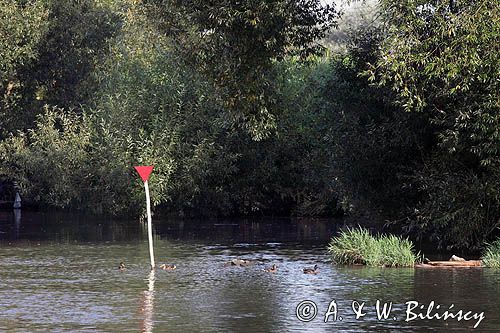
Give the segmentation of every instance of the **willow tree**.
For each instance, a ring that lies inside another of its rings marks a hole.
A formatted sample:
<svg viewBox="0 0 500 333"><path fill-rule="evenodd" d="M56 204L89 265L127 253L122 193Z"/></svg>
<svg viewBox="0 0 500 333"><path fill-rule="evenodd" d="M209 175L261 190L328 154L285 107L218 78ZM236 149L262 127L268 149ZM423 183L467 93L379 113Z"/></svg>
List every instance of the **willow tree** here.
<svg viewBox="0 0 500 333"><path fill-rule="evenodd" d="M76 107L87 101L90 95L95 92L95 84L89 82L89 75L106 52L108 39L117 31L120 18L111 12L109 6L96 1L49 0L15 1L0 0L0 138L8 133L33 127L36 115L42 112L44 105L48 104L67 108Z"/></svg>
<svg viewBox="0 0 500 333"><path fill-rule="evenodd" d="M185 59L210 78L222 96L226 110L228 110L227 126L242 125L248 129L255 139L261 139L270 133L275 126L275 118L272 111L274 100L272 92L273 72L272 67L273 61L280 60L289 55L297 55L304 57L317 52L321 49L319 41L334 24L339 14L332 5L322 5L320 0L249 0L239 1L223 0L211 1L197 0L188 2L177 0L149 0L144 2L163 31L176 41L176 47L185 55Z"/></svg>
<svg viewBox="0 0 500 333"><path fill-rule="evenodd" d="M417 1L401 0L397 1L381 1L382 12L386 20L386 29L387 37L382 44L379 59L372 67L373 81L377 76L381 85L390 85L397 94L398 101L407 111L427 112L438 129L440 145L451 153L471 153L480 159L481 164L486 165L500 162L500 100L498 92L500 88L500 46L498 42L500 34L500 6L498 2L485 0L473 1L456 1L452 0L428 1L421 0Z"/></svg>
<svg viewBox="0 0 500 333"><path fill-rule="evenodd" d="M0 118L0 138L5 135L8 130L19 126L20 118L18 115L20 109L19 105L22 101L22 96L19 92L23 85L20 75L20 69L34 62L38 56L38 46L43 37L47 27L46 21L48 14L48 10L42 4L38 2L32 5L22 5L17 1L0 0Z"/></svg>
<svg viewBox="0 0 500 333"><path fill-rule="evenodd" d="M498 42L500 34L500 6L497 1L415 0L381 0L380 7L384 25L385 39L381 42L378 57L368 72L372 81L391 88L395 94L396 103L406 111L424 114L434 134L432 140L436 143L433 150L424 152L424 167L415 177L421 196L420 205L414 211L418 222L414 225L419 229L432 230L436 238L463 247L469 247L477 245L497 232L500 225L500 198L497 190L500 180L500 80L500 46Z"/></svg>

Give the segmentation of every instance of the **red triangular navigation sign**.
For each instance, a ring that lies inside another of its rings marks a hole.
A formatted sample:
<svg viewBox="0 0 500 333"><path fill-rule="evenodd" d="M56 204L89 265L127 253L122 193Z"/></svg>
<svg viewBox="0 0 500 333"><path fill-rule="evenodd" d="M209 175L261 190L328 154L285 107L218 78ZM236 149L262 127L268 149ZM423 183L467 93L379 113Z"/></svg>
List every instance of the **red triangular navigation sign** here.
<svg viewBox="0 0 500 333"><path fill-rule="evenodd" d="M145 182L148 180L148 179L153 169L153 166L136 166L134 167L139 174L144 183Z"/></svg>

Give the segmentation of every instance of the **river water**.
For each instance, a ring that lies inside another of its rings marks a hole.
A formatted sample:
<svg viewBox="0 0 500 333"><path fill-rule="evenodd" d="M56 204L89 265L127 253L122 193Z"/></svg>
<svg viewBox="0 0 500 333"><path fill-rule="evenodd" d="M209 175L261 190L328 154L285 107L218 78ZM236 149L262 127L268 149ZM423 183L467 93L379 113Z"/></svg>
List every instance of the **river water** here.
<svg viewBox="0 0 500 333"><path fill-rule="evenodd" d="M143 224L133 221L110 221L75 215L26 213L0 212L0 332L278 332L378 332L391 331L416 332L439 331L470 331L477 323L477 332L500 332L500 272L490 269L400 269L333 266L329 259L325 246L339 226L338 221L299 220L233 221L208 220L204 221L156 221L154 243L157 264L168 263L178 266L174 271L150 271L146 233ZM411 319L420 313L423 318L434 300L434 308L428 313L443 315L446 310L457 315L455 319ZM247 267L225 267L225 263L235 258L255 260L255 265ZM387 319L377 317L377 299L383 305L392 301L391 311ZM302 268L319 265L320 273L316 275L303 275ZM275 274L262 271L274 263L279 267ZM122 271L116 269L122 260L128 269ZM328 307L332 312L324 322ZM460 309L465 316L457 320Z"/></svg>

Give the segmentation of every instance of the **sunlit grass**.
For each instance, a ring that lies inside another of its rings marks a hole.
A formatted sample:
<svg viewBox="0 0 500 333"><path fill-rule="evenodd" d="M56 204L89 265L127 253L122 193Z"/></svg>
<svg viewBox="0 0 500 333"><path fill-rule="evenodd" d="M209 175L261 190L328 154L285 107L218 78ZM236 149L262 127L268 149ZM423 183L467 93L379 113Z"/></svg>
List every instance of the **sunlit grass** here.
<svg viewBox="0 0 500 333"><path fill-rule="evenodd" d="M495 268L500 268L500 239L497 239L496 241L491 244L488 245L485 253L482 259L483 266Z"/></svg>
<svg viewBox="0 0 500 333"><path fill-rule="evenodd" d="M333 258L333 261L338 264L362 264L370 266L403 267L410 267L414 265L417 260L417 254L415 254L413 245L410 240L392 235L386 236L387 235L373 236L365 229L360 227L355 229L349 228L338 236L333 238L330 242L328 249Z"/></svg>

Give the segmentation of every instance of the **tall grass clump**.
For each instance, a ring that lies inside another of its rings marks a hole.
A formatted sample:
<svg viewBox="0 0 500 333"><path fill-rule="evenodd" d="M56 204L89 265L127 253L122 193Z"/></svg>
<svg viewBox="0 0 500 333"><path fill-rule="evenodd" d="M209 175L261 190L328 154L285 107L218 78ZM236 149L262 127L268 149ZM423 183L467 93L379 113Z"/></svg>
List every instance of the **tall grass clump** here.
<svg viewBox="0 0 500 333"><path fill-rule="evenodd" d="M387 236L382 236L377 240L381 247L381 264L385 266L392 267L400 266L403 267L409 267L414 265L417 260L418 254L415 254L414 249L413 243L408 239L406 239L392 235Z"/></svg>
<svg viewBox="0 0 500 333"><path fill-rule="evenodd" d="M500 239L497 239L496 241L491 244L489 244L483 257L482 258L482 262L484 266L489 267L496 268L500 268Z"/></svg>
<svg viewBox="0 0 500 333"><path fill-rule="evenodd" d="M413 245L410 240L392 235L371 236L368 230L359 227L355 229L349 228L338 236L331 239L328 250L336 264L361 264L371 266L402 267L410 267L414 265L417 260L417 254L415 254Z"/></svg>
<svg viewBox="0 0 500 333"><path fill-rule="evenodd" d="M375 252L376 245L373 238L367 230L361 228L357 229L352 229L348 228L346 231L342 232L339 236L332 238L328 248L328 250L336 263L345 264L367 264L366 259L367 259L366 254Z"/></svg>

